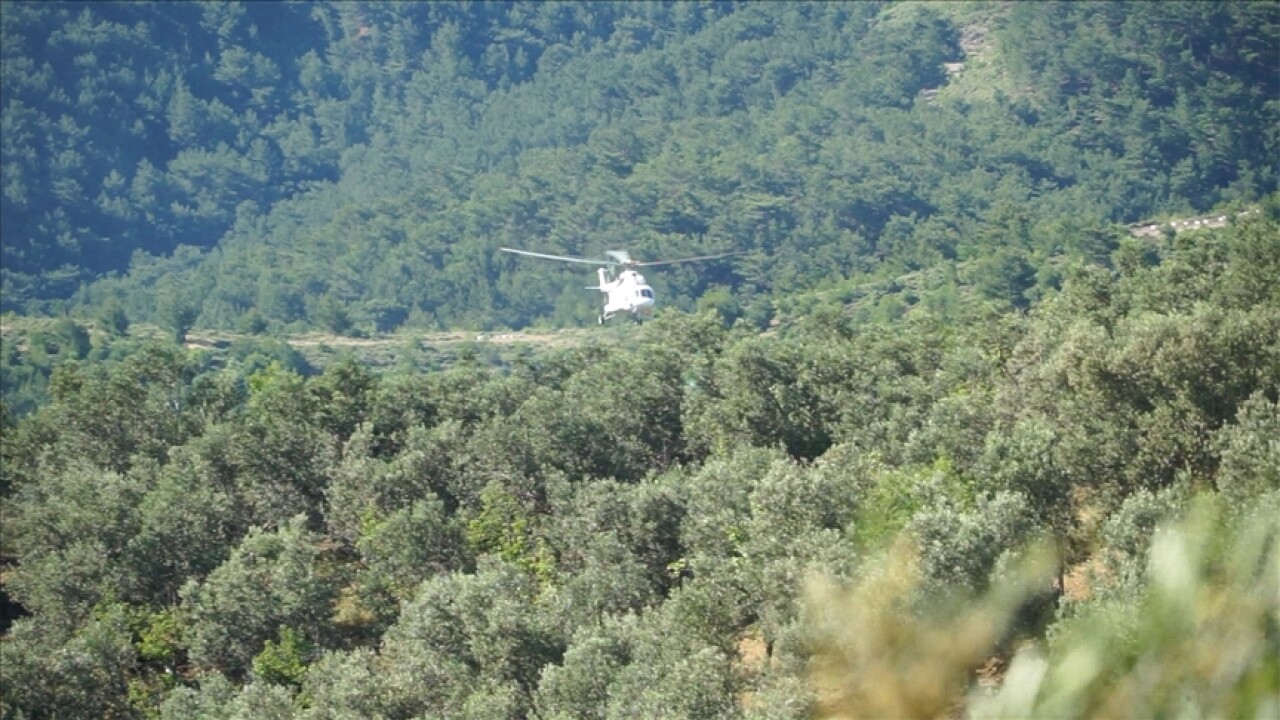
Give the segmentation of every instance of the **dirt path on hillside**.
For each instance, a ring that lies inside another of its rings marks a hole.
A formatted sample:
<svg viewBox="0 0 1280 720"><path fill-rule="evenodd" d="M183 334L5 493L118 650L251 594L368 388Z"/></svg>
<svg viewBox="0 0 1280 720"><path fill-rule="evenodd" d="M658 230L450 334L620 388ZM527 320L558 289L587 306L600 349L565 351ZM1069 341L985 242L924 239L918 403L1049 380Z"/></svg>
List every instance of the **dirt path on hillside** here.
<svg viewBox="0 0 1280 720"><path fill-rule="evenodd" d="M1228 214L1217 214L1177 219L1172 220L1166 223L1141 223L1129 226L1131 234L1138 237L1151 236L1157 236L1167 227L1173 229L1175 233L1207 228L1219 228L1225 226L1232 217ZM1234 217L1243 217L1257 212L1257 210L1250 210L1237 213Z"/></svg>
<svg viewBox="0 0 1280 720"><path fill-rule="evenodd" d="M586 335L587 331L576 329L565 329L556 331L534 332L438 332L417 334L403 333L395 335L370 337L354 337L320 333L310 333L276 338L296 348L328 348L389 349L401 347L410 342L426 347L459 345L468 343L510 345L524 344L548 346L565 346L580 342ZM237 340L251 336L231 332L193 331L188 334L185 345L189 348L223 348Z"/></svg>

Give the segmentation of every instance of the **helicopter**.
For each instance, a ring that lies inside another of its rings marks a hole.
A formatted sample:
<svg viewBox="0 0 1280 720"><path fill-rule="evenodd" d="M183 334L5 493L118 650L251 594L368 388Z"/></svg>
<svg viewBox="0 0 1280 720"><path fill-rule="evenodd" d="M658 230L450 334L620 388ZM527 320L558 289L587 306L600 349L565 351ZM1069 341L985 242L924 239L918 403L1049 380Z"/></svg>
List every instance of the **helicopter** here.
<svg viewBox="0 0 1280 720"><path fill-rule="evenodd" d="M670 260L634 261L626 251L606 251L607 259L592 259L555 255L503 247L501 251L525 256L576 263L598 265L598 285L586 286L587 290L600 290L605 296L605 306L596 321L601 325L616 315L627 312L636 323L650 318L654 313L656 302L655 292L636 268L725 258L737 253L727 253Z"/></svg>

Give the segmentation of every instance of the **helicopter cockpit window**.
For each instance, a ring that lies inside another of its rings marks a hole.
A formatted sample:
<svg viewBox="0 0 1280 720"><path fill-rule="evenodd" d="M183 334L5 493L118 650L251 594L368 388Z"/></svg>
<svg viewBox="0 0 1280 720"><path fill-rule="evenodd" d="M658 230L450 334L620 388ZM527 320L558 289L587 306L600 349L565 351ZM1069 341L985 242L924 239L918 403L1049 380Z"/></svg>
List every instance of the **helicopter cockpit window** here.
<svg viewBox="0 0 1280 720"><path fill-rule="evenodd" d="M652 299L654 298L654 294L652 290L648 289L641 289L639 292L640 296L645 298Z"/></svg>

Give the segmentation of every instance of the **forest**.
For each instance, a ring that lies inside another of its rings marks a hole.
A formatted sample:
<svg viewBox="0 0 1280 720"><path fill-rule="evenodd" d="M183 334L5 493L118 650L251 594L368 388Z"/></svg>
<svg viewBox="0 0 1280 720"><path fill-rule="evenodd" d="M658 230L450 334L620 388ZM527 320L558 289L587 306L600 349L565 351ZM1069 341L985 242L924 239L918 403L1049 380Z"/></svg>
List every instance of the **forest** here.
<svg viewBox="0 0 1280 720"><path fill-rule="evenodd" d="M761 3L757 2L9 3L0 8L3 398L0 414L0 718L669 718L1271 716L1280 700L1280 3ZM663 309L646 324L594 329L597 301L582 270L505 255L499 246L589 256L624 247L641 259L735 251L728 260L652 272ZM424 332L577 328L577 339L503 357L464 347L443 363L422 361L414 338ZM404 340L398 363L376 369L353 353L313 364L295 346L297 333ZM214 352L187 342L192 332L231 338ZM1212 227L1164 224L1192 215L1220 218Z"/></svg>

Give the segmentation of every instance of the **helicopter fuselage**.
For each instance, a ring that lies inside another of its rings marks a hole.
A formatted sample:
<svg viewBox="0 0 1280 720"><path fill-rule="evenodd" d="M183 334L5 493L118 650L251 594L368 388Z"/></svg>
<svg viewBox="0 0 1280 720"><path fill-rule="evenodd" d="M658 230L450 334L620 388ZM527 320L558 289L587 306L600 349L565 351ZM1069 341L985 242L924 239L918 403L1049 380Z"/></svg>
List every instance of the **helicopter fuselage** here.
<svg viewBox="0 0 1280 720"><path fill-rule="evenodd" d="M620 313L628 313L636 320L647 319L653 315L656 299L654 292L643 276L634 270L624 269L615 276L606 268L598 268L599 289L605 296L605 305L602 313L599 317L600 324Z"/></svg>
<svg viewBox="0 0 1280 720"><path fill-rule="evenodd" d="M656 303L656 296L652 288L635 268L642 266L657 266L719 259L735 253L650 261L633 261L626 251L605 251L606 260L598 260L502 247L500 251L519 255L557 261L604 266L598 268L599 285L587 288L601 291L605 296L605 305L597 320L600 324L620 313L627 313L638 322L653 316Z"/></svg>

